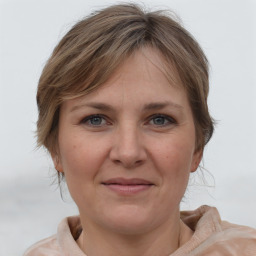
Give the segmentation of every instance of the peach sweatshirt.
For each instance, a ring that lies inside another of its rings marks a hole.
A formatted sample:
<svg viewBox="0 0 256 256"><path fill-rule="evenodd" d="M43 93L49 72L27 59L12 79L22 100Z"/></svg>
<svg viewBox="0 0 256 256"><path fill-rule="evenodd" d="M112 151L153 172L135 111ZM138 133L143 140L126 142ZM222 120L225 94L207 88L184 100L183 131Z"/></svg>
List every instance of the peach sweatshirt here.
<svg viewBox="0 0 256 256"><path fill-rule="evenodd" d="M194 231L192 238L186 243L169 256L251 256L256 256L256 230L248 227L231 224L225 221L221 221L219 214L216 208L207 206L202 206L194 211L185 211L181 212L181 220ZM76 242L81 232L81 226L79 216L69 217L62 220L58 227L57 235L52 236L37 243L28 249L23 256L86 256L79 247Z"/></svg>

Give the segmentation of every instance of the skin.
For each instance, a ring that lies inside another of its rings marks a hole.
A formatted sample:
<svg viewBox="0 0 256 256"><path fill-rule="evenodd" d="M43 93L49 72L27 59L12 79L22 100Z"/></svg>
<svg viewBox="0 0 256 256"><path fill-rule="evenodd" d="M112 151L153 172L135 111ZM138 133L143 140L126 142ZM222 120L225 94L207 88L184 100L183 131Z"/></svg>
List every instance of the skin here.
<svg viewBox="0 0 256 256"><path fill-rule="evenodd" d="M195 171L200 163L202 152L195 152L195 126L190 106L185 92L181 86L175 86L170 84L163 72L162 60L156 49L144 48L130 56L116 71L104 85L97 90L83 97L64 102L60 112L58 141L59 155L53 155L54 164L58 171L65 173L66 180L70 193L79 209L81 221L84 231L77 242L80 247L88 256L101 255L105 256L116 255L148 255L167 255L175 251L180 246L190 239L193 233L185 224L180 221L179 206L186 189L190 172ZM107 180L120 177L127 179L137 178L147 180L151 184L144 190L134 193L121 193L114 191L103 183ZM179 84L179 79L174 68L170 69Z"/></svg>

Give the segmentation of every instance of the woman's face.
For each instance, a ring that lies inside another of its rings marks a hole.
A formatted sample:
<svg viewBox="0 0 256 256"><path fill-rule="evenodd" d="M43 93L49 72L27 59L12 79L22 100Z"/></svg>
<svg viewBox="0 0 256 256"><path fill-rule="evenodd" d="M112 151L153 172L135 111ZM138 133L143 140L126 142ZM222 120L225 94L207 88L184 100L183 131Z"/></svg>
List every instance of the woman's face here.
<svg viewBox="0 0 256 256"><path fill-rule="evenodd" d="M103 229L128 234L142 233L164 225L170 221L174 221L179 215L179 205L186 188L190 172L195 171L201 159L200 152L195 153L195 129L191 109L185 91L180 87L170 85L161 69L161 58L156 51L149 49L137 52L126 60L105 84L97 90L83 97L64 102L61 108L59 123L59 154L57 158L53 157L57 169L64 172L69 190L79 209L82 222L89 227L99 227Z"/></svg>

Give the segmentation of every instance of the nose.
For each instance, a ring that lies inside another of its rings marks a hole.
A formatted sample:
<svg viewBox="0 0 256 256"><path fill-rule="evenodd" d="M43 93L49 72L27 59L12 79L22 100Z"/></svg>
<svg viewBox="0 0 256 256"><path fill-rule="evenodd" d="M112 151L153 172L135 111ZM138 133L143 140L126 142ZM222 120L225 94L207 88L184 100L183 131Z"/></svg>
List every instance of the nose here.
<svg viewBox="0 0 256 256"><path fill-rule="evenodd" d="M130 125L131 126L126 126L120 127L116 132L114 136L112 147L110 153L110 159L117 164L121 165L125 168L130 169L134 168L142 164L146 161L147 155L145 148L142 141L143 141L142 137L138 128L134 126Z"/></svg>

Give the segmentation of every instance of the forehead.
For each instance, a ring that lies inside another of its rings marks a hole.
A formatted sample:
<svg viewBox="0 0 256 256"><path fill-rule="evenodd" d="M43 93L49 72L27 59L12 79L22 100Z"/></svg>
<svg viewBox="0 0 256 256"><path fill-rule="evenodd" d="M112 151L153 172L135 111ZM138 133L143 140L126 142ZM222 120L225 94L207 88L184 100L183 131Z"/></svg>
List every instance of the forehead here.
<svg viewBox="0 0 256 256"><path fill-rule="evenodd" d="M172 102L172 105L187 105L186 94L183 87L180 83L179 77L175 68L169 65L168 70L169 77L168 78L165 62L160 53L151 48L144 48L138 51L137 51L127 58L115 71L106 82L94 91L84 96L69 101L67 105L71 106L75 104L81 104L85 102L91 102L95 101L119 106L127 104L139 107L153 103L168 102ZM170 82L170 75L172 78Z"/></svg>

